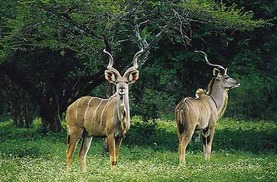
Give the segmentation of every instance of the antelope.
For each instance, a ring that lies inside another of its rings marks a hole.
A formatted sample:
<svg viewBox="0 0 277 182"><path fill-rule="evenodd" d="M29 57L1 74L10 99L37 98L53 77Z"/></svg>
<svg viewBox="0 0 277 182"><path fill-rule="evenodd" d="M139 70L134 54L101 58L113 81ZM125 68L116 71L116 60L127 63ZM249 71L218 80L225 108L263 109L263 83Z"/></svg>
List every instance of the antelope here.
<svg viewBox="0 0 277 182"><path fill-rule="evenodd" d="M202 139L204 156L205 160L210 160L210 157L212 149L212 144L214 136L216 122L224 113L227 107L228 97L228 90L235 88L240 86L240 83L227 75L227 69L220 65L216 64L211 64L208 60L207 55L202 51L196 51L196 52L204 54L204 58L206 63L211 66L214 67L213 72L213 77L210 82L208 86L208 91L206 92L202 89L198 89L196 92L196 97L187 97L181 100L177 105L175 109L175 114L178 133L178 138L179 144L178 148L179 154L179 164L181 165L185 163L185 154L187 146L190 141L195 130L200 130Z"/></svg>
<svg viewBox="0 0 277 182"><path fill-rule="evenodd" d="M144 50L142 49L135 54L133 58L133 65L124 72L123 77L113 66L113 58L111 54L104 49L104 53L108 55L109 59L109 63L104 73L105 77L107 81L116 85L116 92L109 99L104 99L96 97L86 96L79 98L68 107L66 112L67 136L67 148L66 152L67 170L71 170L72 157L75 149L80 138L82 138L82 144L79 153L80 166L82 171L86 172L86 156L91 144L92 137L106 137L110 154L110 164L113 169L116 166L119 154L119 149L123 139L130 126L129 88L129 84L134 83L139 77L138 65L137 60L139 56Z"/></svg>

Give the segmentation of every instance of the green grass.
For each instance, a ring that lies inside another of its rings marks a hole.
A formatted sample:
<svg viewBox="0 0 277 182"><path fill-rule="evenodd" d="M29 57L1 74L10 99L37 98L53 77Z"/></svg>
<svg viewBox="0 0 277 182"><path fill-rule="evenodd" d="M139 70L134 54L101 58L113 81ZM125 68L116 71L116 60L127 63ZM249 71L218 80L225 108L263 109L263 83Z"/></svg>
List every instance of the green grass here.
<svg viewBox="0 0 277 182"><path fill-rule="evenodd" d="M50 133L46 135L39 135L39 120L29 129L20 129L13 126L11 121L0 122L0 181L106 181L198 181L276 181L277 177L277 156L276 152L277 146L277 126L275 122L263 121L257 122L228 119L222 119L217 125L213 147L213 153L209 162L205 161L202 152L202 146L200 142L196 142L189 144L186 160L186 166L178 166L177 139L175 121L165 121L159 120L155 123L145 124L141 122L139 118L133 118L132 126L123 142L120 153L119 163L116 169L110 170L109 157L101 157L102 145L102 139L94 139L91 146L87 159L88 171L85 173L80 172L79 163L76 150L73 160L72 170L69 174L66 170L65 153L66 147L65 143L66 137L66 132L65 130L58 134Z"/></svg>

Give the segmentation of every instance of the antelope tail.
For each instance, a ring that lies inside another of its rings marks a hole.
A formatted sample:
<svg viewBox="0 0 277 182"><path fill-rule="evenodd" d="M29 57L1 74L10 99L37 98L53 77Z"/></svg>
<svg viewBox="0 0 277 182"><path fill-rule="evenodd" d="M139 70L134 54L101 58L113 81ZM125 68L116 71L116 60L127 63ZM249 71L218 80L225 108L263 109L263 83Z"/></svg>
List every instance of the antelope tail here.
<svg viewBox="0 0 277 182"><path fill-rule="evenodd" d="M179 113L178 111L179 117L178 115L180 123L181 124L183 124L183 114L182 116L183 111L182 113L183 110L182 109Z"/></svg>
<svg viewBox="0 0 277 182"><path fill-rule="evenodd" d="M195 94L196 98L198 98L202 96L200 95L205 95L206 93L207 92L203 89L199 88L196 92Z"/></svg>
<svg viewBox="0 0 277 182"><path fill-rule="evenodd" d="M178 110L176 113L176 120L179 122L177 123L182 125L183 123L183 110L181 109L182 110Z"/></svg>
<svg viewBox="0 0 277 182"><path fill-rule="evenodd" d="M178 130L179 133L183 133L184 129L184 124L185 122L183 116L184 118L183 113L184 115L183 110L181 110L176 113L176 118Z"/></svg>

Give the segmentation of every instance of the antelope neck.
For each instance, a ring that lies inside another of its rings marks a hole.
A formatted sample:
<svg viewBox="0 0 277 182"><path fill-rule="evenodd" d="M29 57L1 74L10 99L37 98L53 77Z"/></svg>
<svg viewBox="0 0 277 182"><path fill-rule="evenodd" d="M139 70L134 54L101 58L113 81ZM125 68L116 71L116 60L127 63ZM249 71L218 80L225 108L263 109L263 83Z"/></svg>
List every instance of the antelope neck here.
<svg viewBox="0 0 277 182"><path fill-rule="evenodd" d="M126 119L128 124L130 121L130 114L129 99L129 92L127 87L126 90L124 91L126 91L124 95L120 95L119 93L116 93L117 96L115 97L117 97L116 102L118 110L118 113L120 109L118 108L123 107L124 107L124 111L126 112ZM128 126L129 128L129 125Z"/></svg>
<svg viewBox="0 0 277 182"><path fill-rule="evenodd" d="M227 94L226 95L226 90L223 89L217 81L213 80L212 79L211 83L209 83L213 85L209 85L209 95L215 104L217 109L220 114L224 108L226 98ZM215 79L214 77L213 79Z"/></svg>
<svg viewBox="0 0 277 182"><path fill-rule="evenodd" d="M217 109L218 109L218 106L215 100L211 94L210 96L214 103Z"/></svg>

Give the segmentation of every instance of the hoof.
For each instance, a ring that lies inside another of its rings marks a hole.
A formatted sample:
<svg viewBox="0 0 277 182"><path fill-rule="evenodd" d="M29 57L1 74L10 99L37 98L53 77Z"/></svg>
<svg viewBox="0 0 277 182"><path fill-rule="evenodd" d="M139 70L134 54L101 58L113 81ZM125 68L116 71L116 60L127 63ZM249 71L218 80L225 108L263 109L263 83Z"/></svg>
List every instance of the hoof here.
<svg viewBox="0 0 277 182"><path fill-rule="evenodd" d="M111 168L114 169L116 168L117 162L118 161L112 161L111 164Z"/></svg>

